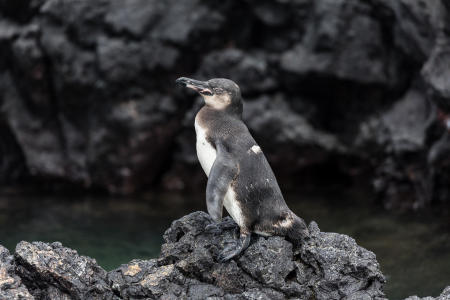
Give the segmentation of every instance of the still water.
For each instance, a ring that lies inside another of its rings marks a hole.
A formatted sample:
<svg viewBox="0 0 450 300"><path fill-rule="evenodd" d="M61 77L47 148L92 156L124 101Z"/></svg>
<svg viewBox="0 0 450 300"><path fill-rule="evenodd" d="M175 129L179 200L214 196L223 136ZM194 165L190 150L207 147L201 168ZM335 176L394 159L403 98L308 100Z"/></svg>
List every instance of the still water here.
<svg viewBox="0 0 450 300"><path fill-rule="evenodd" d="M73 196L29 196L0 193L0 243L13 251L18 241L60 241L66 246L77 250L81 254L96 258L97 262L106 269L110 270L135 258L152 258L158 255L164 231L173 220L196 210L204 210L205 206L202 194L155 193L141 196L134 199ZM309 221L315 219L322 231L331 231L347 234L355 238L358 244L374 252L388 281L384 289L389 299L401 299L414 294L421 296L437 296L445 286L450 285L450 222L444 218L415 214L401 215L387 212L373 205L368 191L342 191L334 189L316 191L308 190L286 193L286 199L291 209Z"/></svg>

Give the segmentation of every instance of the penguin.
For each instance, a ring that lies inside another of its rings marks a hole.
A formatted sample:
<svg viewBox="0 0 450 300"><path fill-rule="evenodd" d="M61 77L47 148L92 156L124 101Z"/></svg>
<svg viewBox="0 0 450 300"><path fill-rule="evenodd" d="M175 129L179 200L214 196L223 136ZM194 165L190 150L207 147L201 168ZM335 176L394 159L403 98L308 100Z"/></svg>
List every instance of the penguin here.
<svg viewBox="0 0 450 300"><path fill-rule="evenodd" d="M181 77L175 82L199 93L204 98L204 105L195 116L196 146L197 155L202 168L208 178L206 190L206 200L207 210L214 222L206 226L206 230L219 230L217 224L222 220L223 206L239 227L240 231L239 239L233 244L225 248L218 256L218 261L225 262L239 255L249 246L252 233L264 236L283 236L296 245L300 244L309 238L309 232L304 220L296 215L288 208L273 172L263 152L250 133L247 127L242 120L243 102L239 86L229 79L219 78L202 81Z"/></svg>

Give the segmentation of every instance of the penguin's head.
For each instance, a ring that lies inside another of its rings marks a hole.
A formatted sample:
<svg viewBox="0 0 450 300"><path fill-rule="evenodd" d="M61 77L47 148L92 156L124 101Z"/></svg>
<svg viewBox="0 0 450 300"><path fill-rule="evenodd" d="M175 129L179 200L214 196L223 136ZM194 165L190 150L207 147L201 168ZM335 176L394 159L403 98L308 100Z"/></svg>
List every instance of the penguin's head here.
<svg viewBox="0 0 450 300"><path fill-rule="evenodd" d="M242 113L242 99L239 86L231 80L223 78L216 78L205 81L200 81L184 77L176 79L176 82L196 91L204 98L206 105L214 109L221 110L228 110Z"/></svg>

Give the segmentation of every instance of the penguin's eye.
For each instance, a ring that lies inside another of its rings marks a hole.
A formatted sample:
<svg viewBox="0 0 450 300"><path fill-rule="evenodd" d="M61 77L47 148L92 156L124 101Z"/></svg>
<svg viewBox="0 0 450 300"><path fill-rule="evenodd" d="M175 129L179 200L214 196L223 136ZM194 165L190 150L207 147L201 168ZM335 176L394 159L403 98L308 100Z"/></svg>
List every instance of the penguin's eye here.
<svg viewBox="0 0 450 300"><path fill-rule="evenodd" d="M208 89L203 89L199 91L200 94L208 96L212 96L214 94Z"/></svg>
<svg viewBox="0 0 450 300"><path fill-rule="evenodd" d="M224 92L223 89L219 88L213 88L214 93L217 94L222 94Z"/></svg>

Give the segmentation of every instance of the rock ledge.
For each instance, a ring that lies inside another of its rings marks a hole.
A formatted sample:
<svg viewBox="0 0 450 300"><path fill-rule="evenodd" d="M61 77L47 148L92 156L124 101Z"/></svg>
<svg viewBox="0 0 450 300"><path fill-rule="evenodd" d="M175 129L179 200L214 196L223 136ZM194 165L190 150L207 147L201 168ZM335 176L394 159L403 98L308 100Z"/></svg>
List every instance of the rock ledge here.
<svg viewBox="0 0 450 300"><path fill-rule="evenodd" d="M22 242L17 245L14 256L9 254L8 250L0 246L0 299L221 299L386 299L382 289L385 279L379 268L375 254L357 245L354 239L343 234L321 232L314 221L309 226L312 236L311 242L296 248L282 237L254 237L250 246L239 258L220 264L215 258L224 245L232 242L238 226L228 217L220 225L223 231L220 235L204 232L204 227L212 221L205 212L195 212L173 222L164 235L164 241L159 258L147 260L134 260L109 272L102 269L94 259L81 256L74 250L63 247L60 243ZM450 287L437 299L447 299ZM414 296L407 299L420 299Z"/></svg>

